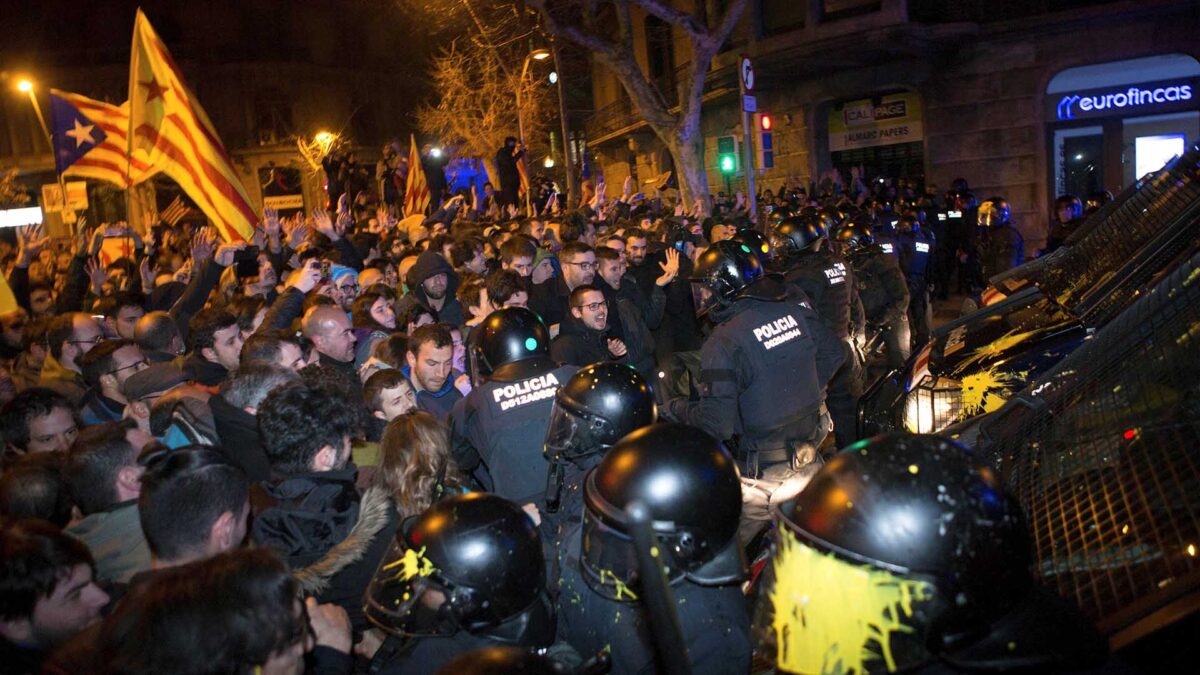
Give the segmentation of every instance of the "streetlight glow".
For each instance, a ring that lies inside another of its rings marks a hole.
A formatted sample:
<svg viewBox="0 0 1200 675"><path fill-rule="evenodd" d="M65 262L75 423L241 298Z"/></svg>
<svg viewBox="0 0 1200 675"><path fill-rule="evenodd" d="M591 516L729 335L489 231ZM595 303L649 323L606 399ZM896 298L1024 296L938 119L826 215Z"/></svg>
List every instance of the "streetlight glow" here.
<svg viewBox="0 0 1200 675"><path fill-rule="evenodd" d="M543 164L546 169L550 169L554 167L555 163L554 159L548 156L544 160Z"/></svg>
<svg viewBox="0 0 1200 675"><path fill-rule="evenodd" d="M330 132L326 131L320 131L315 135L314 139L316 142L323 145L332 142L333 136Z"/></svg>
<svg viewBox="0 0 1200 675"><path fill-rule="evenodd" d="M23 79L18 82L17 87L18 91L23 93L27 93L32 92L34 86L32 82L26 79Z"/></svg>
<svg viewBox="0 0 1200 675"><path fill-rule="evenodd" d="M541 61L546 59L550 57L551 55L550 51L545 49L538 49L530 53L530 57L536 60Z"/></svg>
<svg viewBox="0 0 1200 675"><path fill-rule="evenodd" d="M556 84L558 81L558 75L556 71L551 71L548 77L550 84Z"/></svg>

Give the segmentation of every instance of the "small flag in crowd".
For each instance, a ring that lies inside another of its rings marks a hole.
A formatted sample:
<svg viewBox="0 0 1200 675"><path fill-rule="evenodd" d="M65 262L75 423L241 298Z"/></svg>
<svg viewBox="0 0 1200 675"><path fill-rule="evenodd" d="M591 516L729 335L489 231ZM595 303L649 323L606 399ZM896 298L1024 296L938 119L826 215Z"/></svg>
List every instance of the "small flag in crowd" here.
<svg viewBox="0 0 1200 675"><path fill-rule="evenodd" d="M225 241L249 240L252 234L257 217L233 165L210 120L191 90L185 84L181 72L144 14L139 10L135 21L129 81L130 129L130 149L131 153L143 152L151 165L174 179L198 207L214 224Z"/></svg>
<svg viewBox="0 0 1200 675"><path fill-rule="evenodd" d="M143 158L129 159L127 133L129 122L129 105L125 103L119 106L91 99L77 94L51 89L49 97L52 122L55 163L58 174L64 178L90 178L107 182L122 188L130 186L130 173L134 183L145 178L150 168Z"/></svg>
<svg viewBox="0 0 1200 675"><path fill-rule="evenodd" d="M411 142L409 158L409 167L406 185L404 208L404 215L409 216L424 213L429 204L430 194L423 169L419 152L414 136L410 135Z"/></svg>
<svg viewBox="0 0 1200 675"><path fill-rule="evenodd" d="M182 197L177 195L173 201L160 214L160 220L170 226L174 227L185 217L191 214L191 210L188 206L184 204Z"/></svg>

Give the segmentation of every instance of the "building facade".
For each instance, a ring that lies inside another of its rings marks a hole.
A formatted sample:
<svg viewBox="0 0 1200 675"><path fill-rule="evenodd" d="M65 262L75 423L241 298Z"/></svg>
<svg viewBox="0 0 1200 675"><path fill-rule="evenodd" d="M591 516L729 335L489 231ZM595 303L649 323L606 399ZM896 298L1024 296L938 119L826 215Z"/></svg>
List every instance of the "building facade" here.
<svg viewBox="0 0 1200 675"><path fill-rule="evenodd" d="M420 40L405 41L406 32L393 14L371 10L367 5L326 0L298 4L268 0L248 0L242 3L215 2L171 3L147 8L147 14L184 73L184 78L214 123L256 210L266 196L287 197L283 201L311 209L325 204L324 174L313 170L298 152L296 138L312 138L322 130L339 134L357 149L371 175L382 144L392 137L404 138L412 129L408 115L427 82L408 49L421 49ZM28 97L13 90L16 79L28 77L37 83L36 94L44 112L48 110L47 90L52 87L119 104L127 98L129 46L136 3L106 0L83 3L46 0L42 19L32 10L12 32L21 37L8 43L0 61L0 84L8 91L0 99L0 168L19 170L19 180L36 194L39 185L55 182L52 153ZM94 218L108 219L120 215L123 193L89 180L89 193L94 201L109 202Z"/></svg>
<svg viewBox="0 0 1200 675"><path fill-rule="evenodd" d="M732 175L720 172L717 149L722 136L742 140L742 113L734 71L742 53L755 60L757 109L772 118L773 167L755 169L758 189L776 190L786 182L812 185L837 168L847 180L852 167L861 167L864 180L899 177L935 193L947 188L956 177L967 179L978 198L1007 196L1030 251L1043 245L1054 198L1069 191L1081 197L1098 190L1117 192L1200 137L1200 39L1200 2L1173 0L1121 2L1027 0L999 3L976 0L753 0L725 51L714 60L709 73L702 120L710 191L742 190L745 169L740 159ZM587 128L589 146L611 186L630 173L646 178L670 168L670 157L637 116L614 77L597 64L593 66L593 93L597 109ZM655 19L644 19L634 42L640 64L665 93L674 88L673 73L689 59L687 42Z"/></svg>

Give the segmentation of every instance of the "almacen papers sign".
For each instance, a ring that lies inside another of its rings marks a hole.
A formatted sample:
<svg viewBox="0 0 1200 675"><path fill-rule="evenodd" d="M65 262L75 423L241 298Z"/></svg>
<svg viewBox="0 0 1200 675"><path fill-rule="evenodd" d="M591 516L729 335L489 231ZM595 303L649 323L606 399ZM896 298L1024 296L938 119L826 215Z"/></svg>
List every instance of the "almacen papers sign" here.
<svg viewBox="0 0 1200 675"><path fill-rule="evenodd" d="M916 93L907 92L885 96L877 99L864 99L833 106L829 113L829 143L831 151L836 151L913 142L923 140L922 110L919 97Z"/></svg>

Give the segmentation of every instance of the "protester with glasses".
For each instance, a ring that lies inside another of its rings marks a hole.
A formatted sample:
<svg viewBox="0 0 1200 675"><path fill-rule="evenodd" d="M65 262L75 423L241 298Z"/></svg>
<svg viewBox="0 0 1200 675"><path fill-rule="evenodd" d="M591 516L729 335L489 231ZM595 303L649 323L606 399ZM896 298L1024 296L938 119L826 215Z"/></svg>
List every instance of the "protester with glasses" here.
<svg viewBox="0 0 1200 675"><path fill-rule="evenodd" d="M586 284L575 287L570 296L570 313L562 324L562 329L551 345L551 357L558 362L582 367L599 361L623 360L627 353L627 347L621 339L610 336L609 329L610 307L604 295L596 286Z"/></svg>
<svg viewBox="0 0 1200 675"><path fill-rule="evenodd" d="M133 374L148 367L149 363L136 343L131 340L120 339L103 342L91 350L80 359L83 377L89 388L81 403L81 418L85 425L120 420L128 402L122 393L122 385Z"/></svg>

